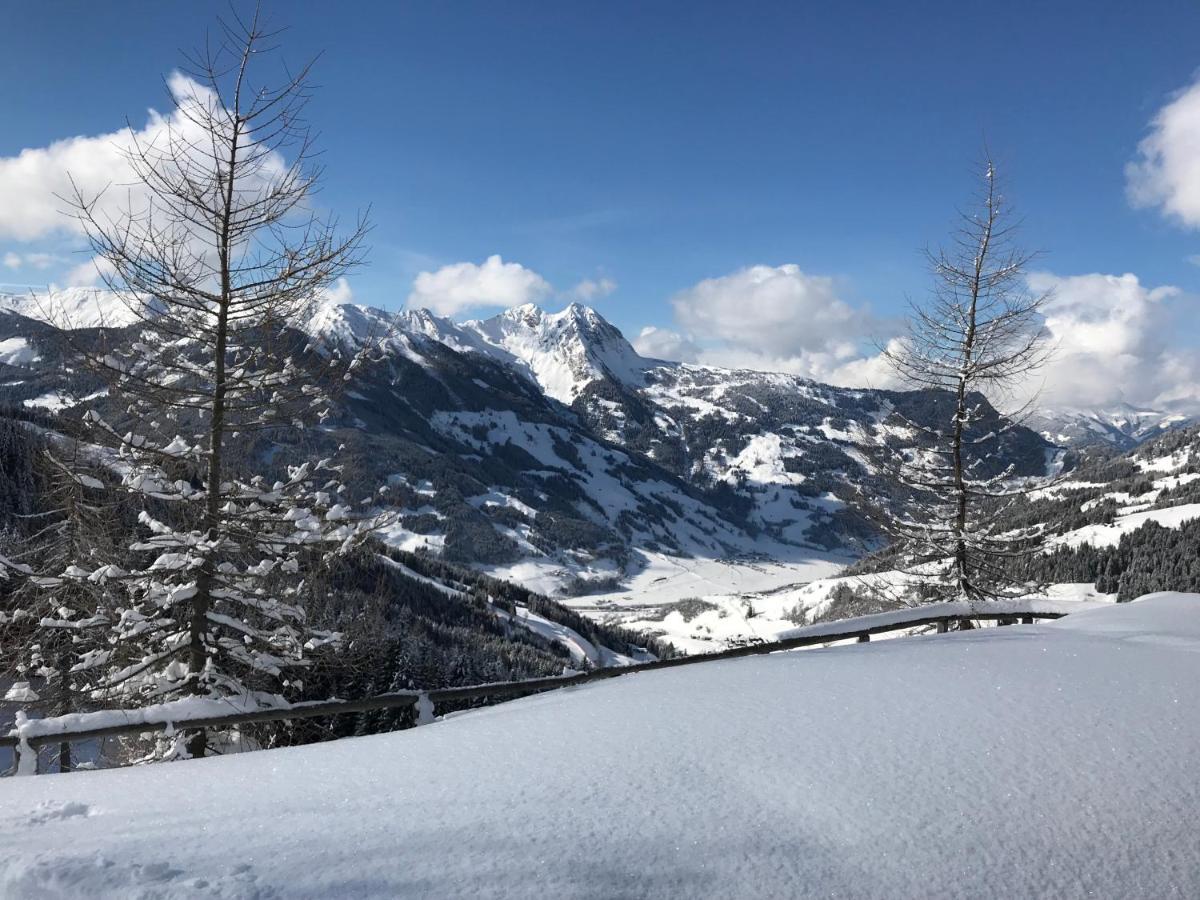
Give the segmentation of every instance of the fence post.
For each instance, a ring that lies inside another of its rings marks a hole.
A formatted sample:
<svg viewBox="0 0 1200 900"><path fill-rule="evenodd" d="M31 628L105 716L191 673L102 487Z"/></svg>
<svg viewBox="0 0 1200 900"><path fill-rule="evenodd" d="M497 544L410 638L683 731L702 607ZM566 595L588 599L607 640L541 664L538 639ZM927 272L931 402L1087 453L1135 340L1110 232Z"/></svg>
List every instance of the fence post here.
<svg viewBox="0 0 1200 900"><path fill-rule="evenodd" d="M19 739L14 749L14 774L18 776L37 775L38 753L29 743L28 737L24 732L24 726L28 720L26 713L22 710L18 710L15 715L15 724L12 734Z"/></svg>
<svg viewBox="0 0 1200 900"><path fill-rule="evenodd" d="M416 720L415 724L419 726L431 724L435 721L434 705L427 691L422 691L420 694L416 703Z"/></svg>

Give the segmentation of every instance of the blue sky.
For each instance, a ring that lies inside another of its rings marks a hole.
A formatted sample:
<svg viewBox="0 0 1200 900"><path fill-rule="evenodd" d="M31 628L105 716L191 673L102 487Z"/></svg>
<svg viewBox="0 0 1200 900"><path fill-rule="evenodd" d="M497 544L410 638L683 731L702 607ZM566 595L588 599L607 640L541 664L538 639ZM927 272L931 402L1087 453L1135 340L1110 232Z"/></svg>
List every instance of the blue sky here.
<svg viewBox="0 0 1200 900"><path fill-rule="evenodd" d="M616 283L613 292L591 291L592 303L633 338L646 325L690 339L691 352L731 339L713 331L737 319L679 314L694 285L754 266L790 266L822 280L815 295L846 304L847 341L886 336L907 295L920 296L927 283L918 249L943 237L969 191L984 136L1006 172L1030 244L1047 252L1039 265L1060 277L1133 273L1148 292L1167 285L1180 289L1152 307L1173 306L1170 341L1195 346L1197 316L1183 313L1200 286L1200 268L1187 260L1200 251L1200 219L1165 215L1165 203L1131 207L1125 170L1157 112L1192 83L1200 60L1200 7L1193 3L964 3L846 4L564 3L354 3L265 2L268 18L291 27L283 39L285 59L300 60L323 50L310 117L321 132L328 178L320 201L344 216L370 204L374 223L369 265L350 280L355 302L403 307L418 273L498 255L542 276L541 302L561 306L581 280ZM108 135L124 121L144 125L147 107L166 108L161 80L212 24L213 5L134 2L115 4L9 3L10 40L0 61L0 161L66 137ZM0 254L65 256L79 242L63 232L18 241L0 231ZM0 282L63 283L66 263L0 268ZM813 350L802 336L793 354L785 342L771 351L783 361Z"/></svg>

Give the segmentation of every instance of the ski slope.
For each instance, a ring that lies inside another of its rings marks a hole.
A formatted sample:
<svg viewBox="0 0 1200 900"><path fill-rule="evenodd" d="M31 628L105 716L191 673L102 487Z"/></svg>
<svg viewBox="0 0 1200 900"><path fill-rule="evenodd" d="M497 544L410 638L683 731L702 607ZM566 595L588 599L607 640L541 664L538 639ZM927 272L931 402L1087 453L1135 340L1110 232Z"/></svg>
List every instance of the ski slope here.
<svg viewBox="0 0 1200 900"><path fill-rule="evenodd" d="M124 770L0 781L0 895L7 897L808 897L1200 897L1200 705L1200 595L1159 594L1134 603L1082 611L1054 624L993 629L742 659L634 675L452 717L416 730L312 746Z"/></svg>

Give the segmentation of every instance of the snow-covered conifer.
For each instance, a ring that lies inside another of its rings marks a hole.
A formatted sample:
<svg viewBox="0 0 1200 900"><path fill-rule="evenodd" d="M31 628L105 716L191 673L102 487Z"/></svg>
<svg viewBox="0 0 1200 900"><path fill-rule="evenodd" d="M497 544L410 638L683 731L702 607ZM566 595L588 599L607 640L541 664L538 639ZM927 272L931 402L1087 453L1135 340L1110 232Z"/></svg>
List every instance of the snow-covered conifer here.
<svg viewBox="0 0 1200 900"><path fill-rule="evenodd" d="M119 516L102 481L88 471L94 464L78 441L61 440L61 445L44 447L33 462L41 470L42 508L22 517L32 524L29 533L13 541L14 558L4 582L4 600L0 615L0 644L3 648L4 674L15 686L14 698L24 709L57 715L95 708L103 703L99 688L109 653L109 592L90 566L96 561L107 560L110 568L119 546L114 539ZM57 763L61 772L71 768L70 744L61 744Z"/></svg>

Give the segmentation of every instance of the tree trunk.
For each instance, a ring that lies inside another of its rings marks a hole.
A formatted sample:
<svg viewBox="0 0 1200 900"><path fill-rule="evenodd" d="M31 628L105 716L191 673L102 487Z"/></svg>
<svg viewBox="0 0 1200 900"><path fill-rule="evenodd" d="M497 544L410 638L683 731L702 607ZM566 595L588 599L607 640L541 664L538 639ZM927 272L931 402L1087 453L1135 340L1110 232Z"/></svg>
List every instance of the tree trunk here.
<svg viewBox="0 0 1200 900"><path fill-rule="evenodd" d="M952 448L953 477L956 496L955 537L955 565L959 591L964 600L972 600L977 592L971 580L966 535L967 531L968 497L963 456L964 433L967 420L968 385L971 377L976 339L978 304L982 289L983 269L988 256L994 215L993 195L993 183L989 181L987 206L989 214L975 259L962 352L962 362L957 386Z"/></svg>
<svg viewBox="0 0 1200 900"><path fill-rule="evenodd" d="M58 709L59 715L65 715L71 712L70 657L65 649L59 655L58 662L60 687ZM59 771L65 773L72 770L71 746L69 741L62 741L59 746L59 754L58 759Z"/></svg>
<svg viewBox="0 0 1200 900"><path fill-rule="evenodd" d="M218 242L221 289L216 328L214 355L214 387L209 436L208 482L204 523L206 539L216 542L220 536L220 508L226 391L226 355L228 346L229 310L232 297L230 250L230 233L240 120L236 120L231 140ZM208 550L197 579L197 589L191 605L189 664L192 693L202 693L201 677L207 662L205 640L215 567L212 551ZM189 734L186 744L190 757L202 757L206 749L206 734L200 730Z"/></svg>

